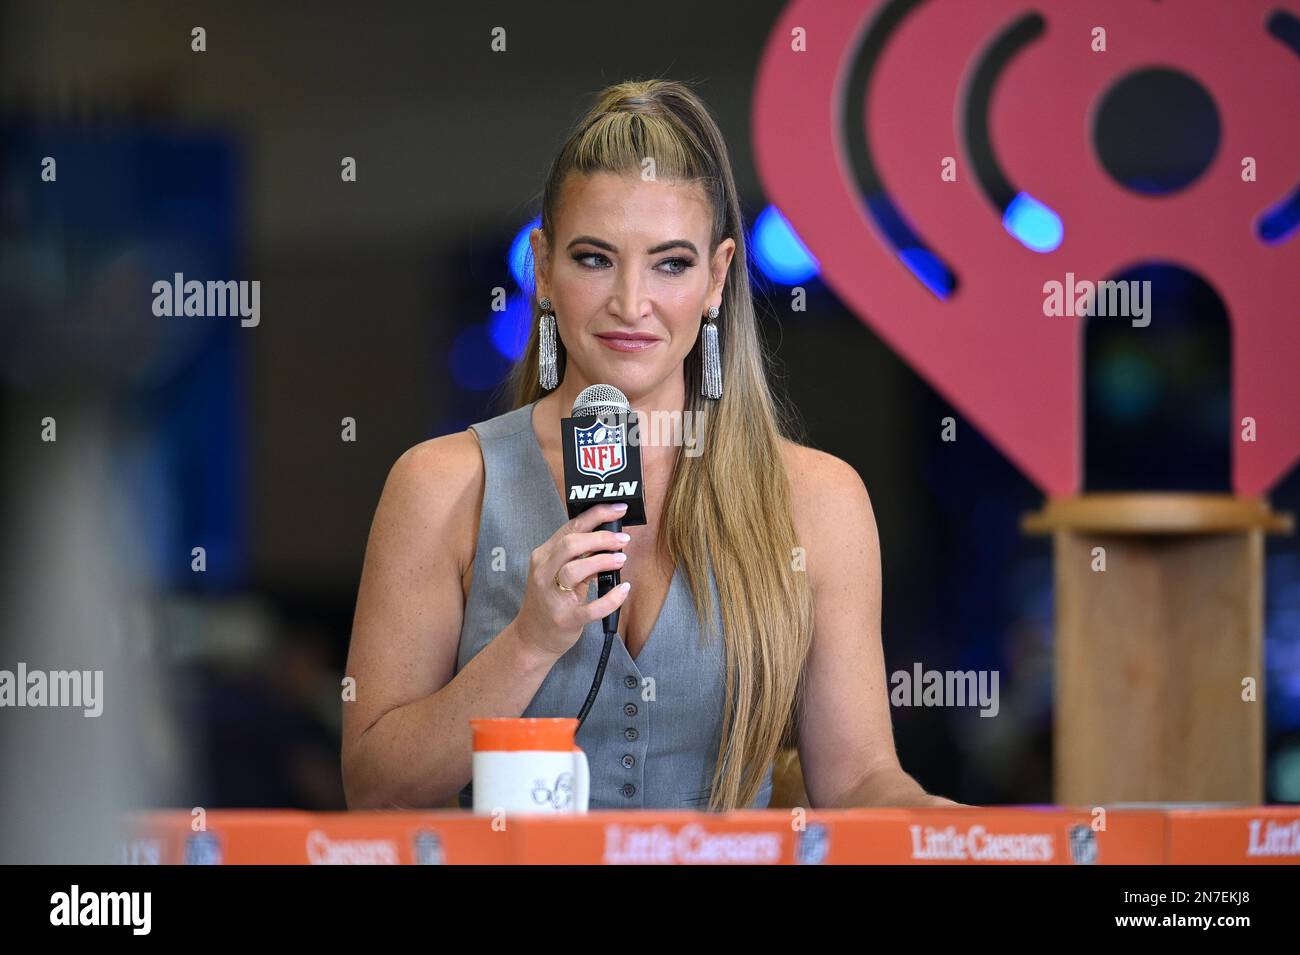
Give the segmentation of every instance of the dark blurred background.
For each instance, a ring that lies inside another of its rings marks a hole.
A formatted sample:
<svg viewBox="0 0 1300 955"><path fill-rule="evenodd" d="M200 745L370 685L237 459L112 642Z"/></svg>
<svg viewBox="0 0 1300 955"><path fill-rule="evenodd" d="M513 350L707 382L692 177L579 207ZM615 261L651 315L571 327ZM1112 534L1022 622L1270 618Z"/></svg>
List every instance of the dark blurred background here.
<svg viewBox="0 0 1300 955"><path fill-rule="evenodd" d="M0 17L0 394L9 468L43 452L39 419L72 397L107 412L114 440L105 482L126 491L142 557L142 598L125 610L127 642L163 669L169 743L148 749L152 805L343 808L338 764L341 681L368 527L388 468L408 446L502 412L493 395L519 348L523 274L511 268L512 244L535 216L544 171L568 128L603 85L656 75L691 82L713 111L728 141L748 223L760 318L778 360L776 384L800 412L807 441L854 464L872 493L882 540L886 669L998 669L1001 713L987 720L975 708L893 709L901 763L929 790L976 803L1050 803L1052 565L1048 540L1021 536L1017 519L1043 502L1036 489L847 310L800 261L800 249L766 201L751 159L749 112L757 59L781 3L749 0L678 8L576 3L382 4L307 3L7 2ZM1181 275L1154 270L1157 298L1179 310L1159 339L1114 322L1088 337L1087 487L1228 489L1228 345L1222 304ZM1267 594L1269 801L1300 801L1300 562L1286 539L1270 541ZM222 318L153 319L149 285L180 270L187 278L260 280L262 316L256 329ZM1271 498L1280 511L1300 508L1300 483L1293 472ZM58 156L58 186L39 180L41 157ZM808 289L807 311L790 310L793 285ZM340 181L342 158L356 157L357 182ZM512 308L492 312L493 288L506 289ZM207 52L191 51L192 27L205 27ZM506 28L507 51L491 52L494 26ZM946 416L956 418L958 441L940 440ZM341 440L342 418L356 419L356 441ZM192 571L193 547L206 548L206 571ZM1188 389L1200 396L1200 411L1187 415ZM61 426L59 449L77 438Z"/></svg>

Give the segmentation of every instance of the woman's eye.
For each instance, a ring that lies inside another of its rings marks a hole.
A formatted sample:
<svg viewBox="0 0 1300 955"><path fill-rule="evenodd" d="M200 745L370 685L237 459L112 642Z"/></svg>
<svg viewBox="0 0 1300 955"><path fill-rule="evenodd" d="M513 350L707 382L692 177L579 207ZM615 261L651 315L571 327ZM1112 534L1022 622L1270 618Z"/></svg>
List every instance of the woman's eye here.
<svg viewBox="0 0 1300 955"><path fill-rule="evenodd" d="M656 267L672 275L678 275L683 273L694 265L693 260L687 258L675 257L662 262ZM573 256L574 260L587 267L598 269L608 267L610 263L607 257L600 253L578 253Z"/></svg>

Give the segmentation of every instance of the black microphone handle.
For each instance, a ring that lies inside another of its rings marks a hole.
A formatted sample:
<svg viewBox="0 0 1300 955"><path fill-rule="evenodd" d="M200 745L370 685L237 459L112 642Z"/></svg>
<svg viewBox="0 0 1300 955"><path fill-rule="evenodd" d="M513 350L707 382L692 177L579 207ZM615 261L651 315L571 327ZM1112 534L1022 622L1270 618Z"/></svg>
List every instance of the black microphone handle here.
<svg viewBox="0 0 1300 955"><path fill-rule="evenodd" d="M603 597L620 585L621 579L619 569L600 572L597 577L598 597ZM616 608L613 612L603 619L603 631L607 634L616 633L619 619L620 608ZM622 520L620 518L601 524L597 530L618 533L622 531Z"/></svg>

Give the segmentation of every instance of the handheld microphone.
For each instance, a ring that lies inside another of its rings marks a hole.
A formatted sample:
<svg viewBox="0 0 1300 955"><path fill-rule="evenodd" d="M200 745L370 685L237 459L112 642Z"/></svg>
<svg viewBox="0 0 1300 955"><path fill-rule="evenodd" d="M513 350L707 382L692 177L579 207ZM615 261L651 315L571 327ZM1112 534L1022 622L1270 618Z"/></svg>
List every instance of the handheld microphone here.
<svg viewBox="0 0 1300 955"><path fill-rule="evenodd" d="M575 400L571 417L561 421L567 508L570 519L598 504L624 502L629 506L622 517L601 524L598 529L617 533L626 525L646 524L639 441L628 442L629 431L635 433L638 425L625 395L618 389L606 384L595 384L583 390ZM598 694L619 619L619 608L603 619L604 645L592 687L578 717L580 727ZM621 576L619 570L601 571L597 577L598 596L603 597L620 584Z"/></svg>
<svg viewBox="0 0 1300 955"><path fill-rule="evenodd" d="M638 426L624 393L610 385L597 384L584 389L577 397L570 417L561 421L568 514L571 518L598 504L624 502L629 506L623 517L601 524L598 529L619 532L623 526L645 523L643 486L639 442L628 443L628 434ZM602 597L619 585L621 577L618 570L600 572L597 579L598 595ZM605 633L617 632L618 609L603 619Z"/></svg>

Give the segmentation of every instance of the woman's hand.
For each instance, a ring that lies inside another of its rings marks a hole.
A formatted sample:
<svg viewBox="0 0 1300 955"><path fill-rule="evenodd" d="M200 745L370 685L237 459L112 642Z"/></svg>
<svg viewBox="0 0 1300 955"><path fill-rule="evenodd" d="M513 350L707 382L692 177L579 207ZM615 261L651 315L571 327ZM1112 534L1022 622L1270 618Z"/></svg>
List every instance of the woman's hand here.
<svg viewBox="0 0 1300 955"><path fill-rule="evenodd" d="M528 648L557 659L576 643L586 625L606 616L624 604L631 582L625 582L602 597L586 601L587 582L601 572L621 569L627 556L620 551L630 539L628 535L593 529L626 513L626 504L602 504L589 509L563 525L546 541L532 552L526 588L520 610L513 623L520 639ZM572 590L566 591L557 586L556 580Z"/></svg>

